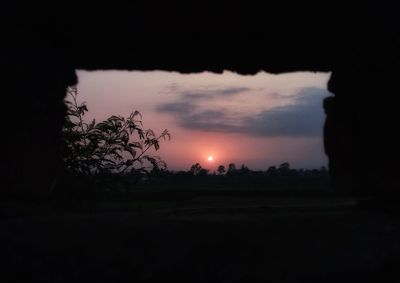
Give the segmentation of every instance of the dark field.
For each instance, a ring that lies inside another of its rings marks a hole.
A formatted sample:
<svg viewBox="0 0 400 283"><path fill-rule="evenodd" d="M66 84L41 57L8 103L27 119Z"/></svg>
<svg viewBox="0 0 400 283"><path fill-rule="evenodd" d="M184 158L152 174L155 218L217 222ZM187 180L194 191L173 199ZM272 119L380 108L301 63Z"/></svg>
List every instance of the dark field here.
<svg viewBox="0 0 400 283"><path fill-rule="evenodd" d="M124 197L104 197L93 200L75 200L74 205L53 201L37 201L35 205L20 201L3 202L0 223L1 276L5 282L265 282L400 282L400 219L395 212L358 204L360 198L340 197L325 193L309 195L303 194L289 196L255 191L193 192L137 192Z"/></svg>

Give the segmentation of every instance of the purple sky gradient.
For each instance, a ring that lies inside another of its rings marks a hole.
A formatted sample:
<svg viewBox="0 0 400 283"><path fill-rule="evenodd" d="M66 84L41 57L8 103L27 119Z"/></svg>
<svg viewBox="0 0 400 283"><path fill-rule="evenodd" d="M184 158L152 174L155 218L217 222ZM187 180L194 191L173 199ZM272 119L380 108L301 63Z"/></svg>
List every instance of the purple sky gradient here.
<svg viewBox="0 0 400 283"><path fill-rule="evenodd" d="M323 152L322 131L324 116L322 105L323 98L330 95L325 89L330 73L299 72L276 75L261 72L253 76L243 76L228 71L221 74L208 73L182 74L174 72L155 71L147 72L109 71L78 71L79 80L78 89L78 100L87 102L89 110L85 117L88 121L94 118L99 121L115 114L126 116L135 109L142 113L145 128L150 128L160 134L166 128L171 134L173 139L161 143L161 148L156 154L166 161L170 170L188 170L192 164L198 162L204 167L214 171L221 164L226 166L232 161L239 167L242 163L254 170L267 168L287 161L295 168L317 168L327 165L327 159ZM211 163L207 159L210 154L214 159Z"/></svg>

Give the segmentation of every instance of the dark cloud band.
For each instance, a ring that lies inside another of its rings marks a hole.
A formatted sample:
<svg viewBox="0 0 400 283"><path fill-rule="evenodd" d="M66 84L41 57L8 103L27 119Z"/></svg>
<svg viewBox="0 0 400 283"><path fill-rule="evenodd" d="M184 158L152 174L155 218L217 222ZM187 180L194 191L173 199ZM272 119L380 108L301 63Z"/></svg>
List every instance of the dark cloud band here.
<svg viewBox="0 0 400 283"><path fill-rule="evenodd" d="M221 132L240 133L246 134L252 136L262 136L271 137L284 136L299 137L318 136L322 135L323 120L322 99L330 94L326 90L317 88L305 88L299 91L293 98L293 104L274 108L257 113L244 115L238 115L226 109L208 110L202 110L197 104L200 99L212 99L221 95L229 95L238 94L251 89L245 88L228 88L226 89L214 90L206 92L184 92L179 101L172 103L163 104L157 107L158 111L169 113L173 115L177 118L179 125L187 129L193 129L205 131Z"/></svg>

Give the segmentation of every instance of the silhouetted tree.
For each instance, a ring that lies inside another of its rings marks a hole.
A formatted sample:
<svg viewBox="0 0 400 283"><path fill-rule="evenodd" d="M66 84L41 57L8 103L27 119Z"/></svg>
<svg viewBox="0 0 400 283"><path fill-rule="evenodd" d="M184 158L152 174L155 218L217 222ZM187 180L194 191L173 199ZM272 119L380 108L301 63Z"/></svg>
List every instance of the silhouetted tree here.
<svg viewBox="0 0 400 283"><path fill-rule="evenodd" d="M236 170L237 170L236 167L235 163L230 163L228 166L228 172L232 172Z"/></svg>
<svg viewBox="0 0 400 283"><path fill-rule="evenodd" d="M277 166L270 166L267 170L267 174L271 176L275 176L276 175L278 171L276 167Z"/></svg>
<svg viewBox="0 0 400 283"><path fill-rule="evenodd" d="M98 123L94 120L90 123L86 123L83 118L88 109L85 103L78 104L77 99L78 91L76 87L72 87L67 91L72 101L66 101L67 107L67 112L65 124L63 129L64 143L63 159L66 169L78 175L96 175L102 173L122 173L136 171L148 171L155 168L166 168L166 163L157 156L151 156L146 154L151 147L158 151L160 139L170 139L170 135L166 129L159 137L151 129L145 130L142 127L141 114L137 111L132 112L129 117L113 116L102 122ZM138 137L138 141L131 141L134 134Z"/></svg>
<svg viewBox="0 0 400 283"><path fill-rule="evenodd" d="M290 171L290 164L287 162L283 162L285 163L280 164L278 168L279 173L283 175L285 175L289 173Z"/></svg>
<svg viewBox="0 0 400 283"><path fill-rule="evenodd" d="M237 173L237 171L235 163L231 163L228 165L228 169L226 173L226 176L231 177L235 176Z"/></svg>
<svg viewBox="0 0 400 283"><path fill-rule="evenodd" d="M324 168L318 169L291 169L289 163L282 163L279 167L273 166L269 167L267 171L254 171L242 164L238 170L232 162L230 166L230 171L226 172L226 178L222 178L215 173L211 174L207 169L202 168L199 163L193 164L188 171L181 171L177 172L158 170L154 169L149 176L148 182L169 184L174 183L191 185L195 183L211 185L215 184L222 185L251 185L266 184L262 187L269 189L294 188L292 189L304 188L314 190L326 190L328 182L329 175L324 172ZM223 174L225 167L221 165L217 169L218 174Z"/></svg>
<svg viewBox="0 0 400 283"><path fill-rule="evenodd" d="M220 165L217 170L217 171L219 175L223 175L225 173L225 169L224 165Z"/></svg>
<svg viewBox="0 0 400 283"><path fill-rule="evenodd" d="M201 165L198 163L194 164L193 164L190 169L191 174L196 176L197 175L199 174L202 169Z"/></svg>
<svg viewBox="0 0 400 283"><path fill-rule="evenodd" d="M249 175L251 171L248 167L243 164L242 164L241 168L238 170L240 175L245 176Z"/></svg>

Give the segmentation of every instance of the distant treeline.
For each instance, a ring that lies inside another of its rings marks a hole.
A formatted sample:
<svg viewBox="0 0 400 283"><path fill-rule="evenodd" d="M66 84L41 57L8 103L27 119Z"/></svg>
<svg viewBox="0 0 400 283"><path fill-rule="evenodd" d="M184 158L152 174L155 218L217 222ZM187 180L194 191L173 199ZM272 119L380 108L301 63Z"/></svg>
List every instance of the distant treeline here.
<svg viewBox="0 0 400 283"><path fill-rule="evenodd" d="M62 183L64 186L64 191L81 195L85 193L107 192L126 192L134 190L176 190L180 191L197 190L256 190L282 192L321 192L330 190L328 170L324 167L317 169L292 169L289 163L285 162L277 166L271 166L266 170L252 170L244 165L237 167L233 162L226 167L221 164L214 173L204 168L198 163L194 164L186 171L173 171L158 167L153 167L152 171L139 170L135 170L125 173L108 173L104 172L100 174L85 176L67 176Z"/></svg>
<svg viewBox="0 0 400 283"><path fill-rule="evenodd" d="M188 171L181 171L159 170L155 169L145 175L140 174L132 177L139 183L158 184L190 184L194 183L219 184L276 184L280 183L289 184L291 183L296 184L303 181L324 183L328 184L329 178L328 170L323 166L318 169L292 169L289 163L285 162L277 166L271 166L266 170L252 170L242 164L239 168L233 163L229 164L227 168L223 165L219 166L216 172L211 172L203 167L198 163L194 164Z"/></svg>

